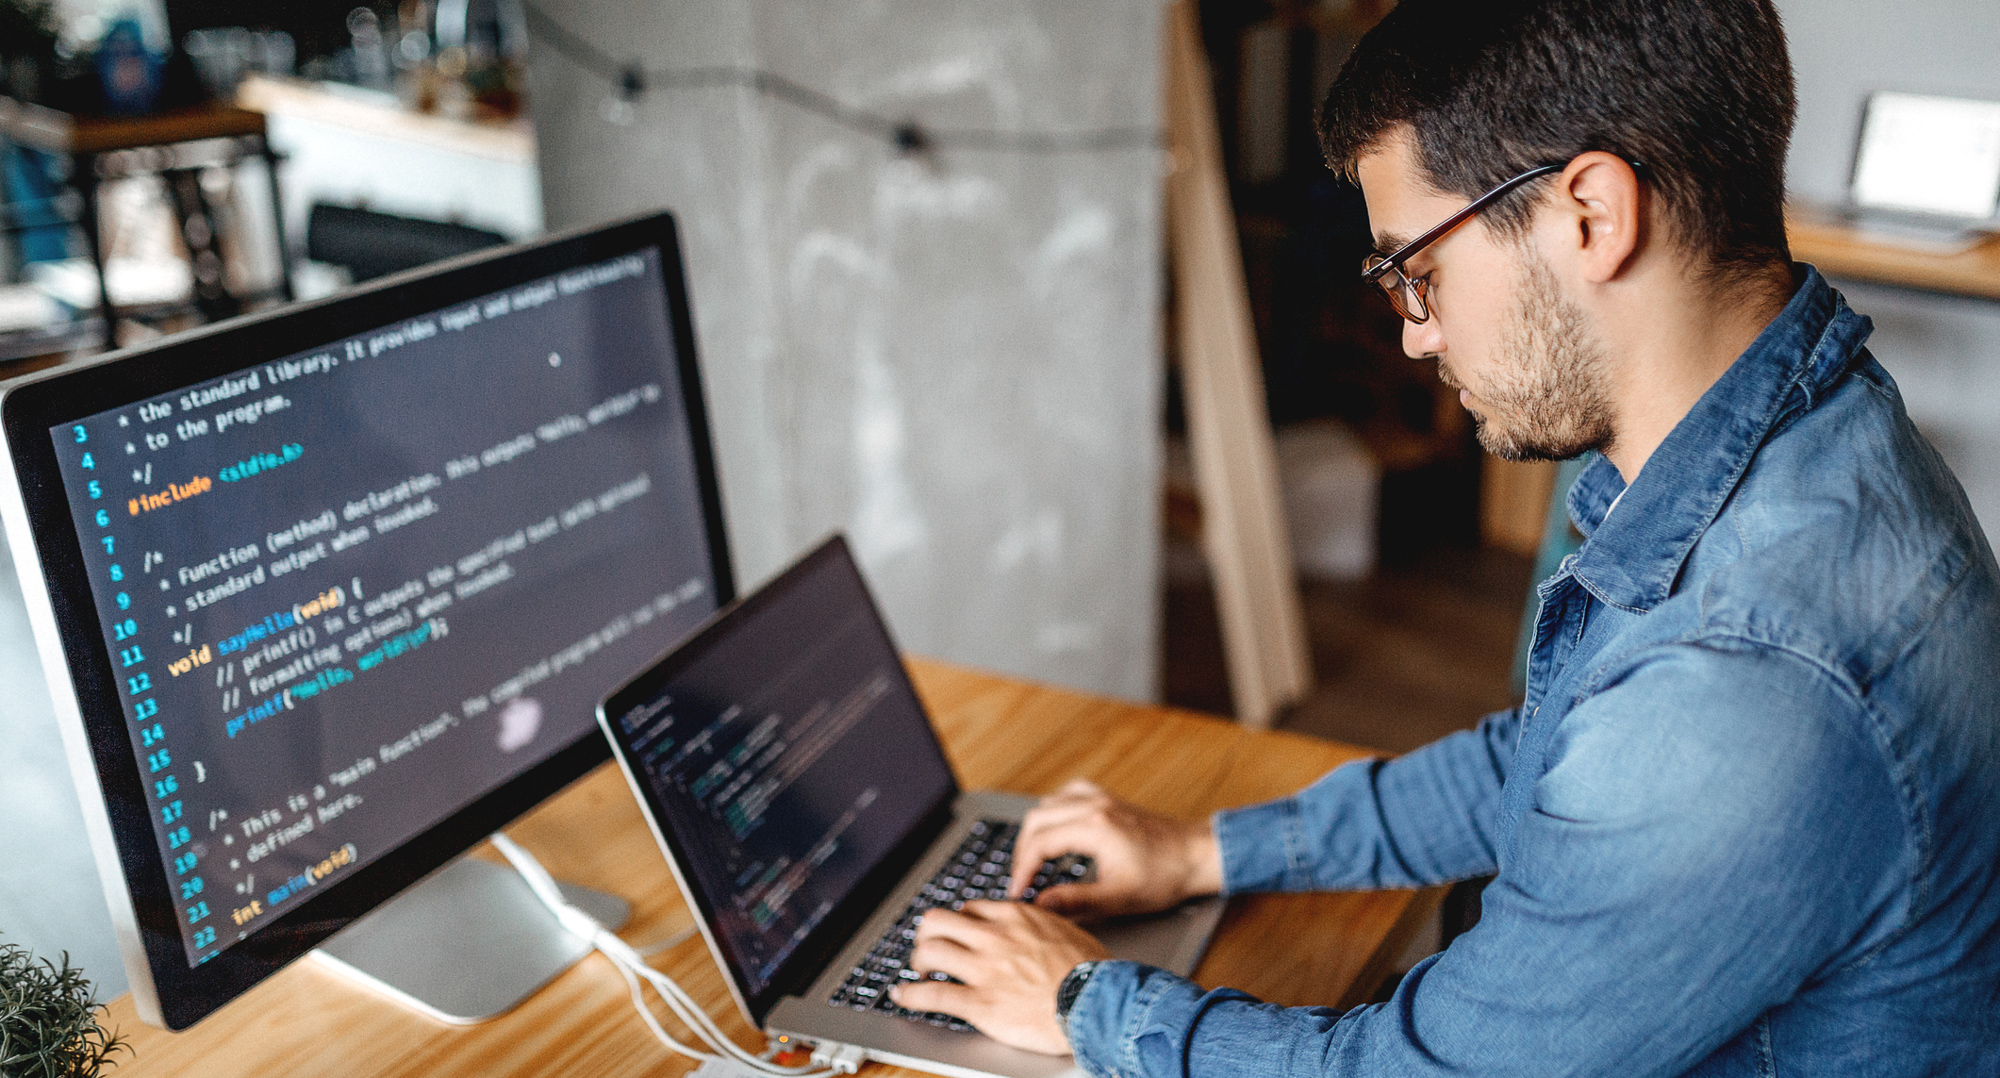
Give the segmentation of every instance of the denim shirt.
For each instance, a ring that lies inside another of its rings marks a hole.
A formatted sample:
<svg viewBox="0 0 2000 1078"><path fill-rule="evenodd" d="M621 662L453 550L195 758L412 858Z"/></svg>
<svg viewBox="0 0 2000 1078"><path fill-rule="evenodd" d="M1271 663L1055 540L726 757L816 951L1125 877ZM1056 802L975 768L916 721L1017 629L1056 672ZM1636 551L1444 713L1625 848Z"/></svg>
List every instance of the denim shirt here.
<svg viewBox="0 0 2000 1078"><path fill-rule="evenodd" d="M1226 892L1417 887L1494 873L1478 925L1406 975L1388 1002L1346 1010L1277 1007L1126 961L1102 964L1071 1009L1066 1028L1079 1063L1095 1075L1831 1076L2000 1076L2000 571L1956 480L1908 419L1893 381L1862 346L1871 327L1810 267L1786 308L1669 434L1628 489L1607 460L1594 460L1571 491L1569 511L1588 541L1542 585L1524 705L1399 759L1344 765L1293 797L1217 815Z"/></svg>

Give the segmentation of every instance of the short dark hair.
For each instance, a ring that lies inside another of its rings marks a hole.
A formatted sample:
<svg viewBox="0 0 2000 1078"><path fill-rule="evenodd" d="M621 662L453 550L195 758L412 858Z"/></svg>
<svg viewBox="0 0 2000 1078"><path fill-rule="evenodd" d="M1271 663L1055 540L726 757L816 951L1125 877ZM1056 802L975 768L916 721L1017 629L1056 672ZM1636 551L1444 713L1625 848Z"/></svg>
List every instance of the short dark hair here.
<svg viewBox="0 0 2000 1078"><path fill-rule="evenodd" d="M1433 187L1470 198L1530 168L1601 150L1644 163L1679 241L1722 278L1789 260L1783 214L1785 158L1795 114L1795 91L1783 28L1770 0L1404 0L1359 42L1335 81L1319 113L1320 136L1331 166L1353 178L1355 160L1401 124L1413 130L1418 164ZM1534 200L1515 196L1497 203L1485 218L1504 233L1525 228Z"/></svg>

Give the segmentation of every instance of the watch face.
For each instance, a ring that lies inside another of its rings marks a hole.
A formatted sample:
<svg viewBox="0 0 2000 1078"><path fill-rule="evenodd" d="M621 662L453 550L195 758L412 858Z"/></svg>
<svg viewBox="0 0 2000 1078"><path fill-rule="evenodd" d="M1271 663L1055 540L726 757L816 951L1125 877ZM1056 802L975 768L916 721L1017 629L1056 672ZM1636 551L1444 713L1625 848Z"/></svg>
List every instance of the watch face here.
<svg viewBox="0 0 2000 1078"><path fill-rule="evenodd" d="M1074 1003L1087 983L1097 963L1093 961L1087 961L1076 966L1067 974L1059 986L1056 1004L1057 1015L1061 1019L1066 1019Z"/></svg>

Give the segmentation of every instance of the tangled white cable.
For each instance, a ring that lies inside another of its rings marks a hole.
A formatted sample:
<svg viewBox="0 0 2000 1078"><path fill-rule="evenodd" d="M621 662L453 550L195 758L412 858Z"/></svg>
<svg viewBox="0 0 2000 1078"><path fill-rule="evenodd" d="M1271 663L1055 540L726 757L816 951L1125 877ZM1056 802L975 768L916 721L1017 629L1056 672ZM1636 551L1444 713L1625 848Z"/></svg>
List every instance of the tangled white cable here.
<svg viewBox="0 0 2000 1078"><path fill-rule="evenodd" d="M664 1046L688 1058L703 1062L725 1058L757 1074L786 1078L824 1078L856 1071L859 1061L842 1053L826 1067L805 1066L787 1067L757 1056L736 1044L686 991L667 975L647 965L642 954L564 898L552 877L538 861L504 834L492 835L494 846L507 858L564 929L586 940L609 959L622 975L641 1019ZM650 984L677 1019L714 1053L686 1045L667 1033L644 1000L642 980Z"/></svg>

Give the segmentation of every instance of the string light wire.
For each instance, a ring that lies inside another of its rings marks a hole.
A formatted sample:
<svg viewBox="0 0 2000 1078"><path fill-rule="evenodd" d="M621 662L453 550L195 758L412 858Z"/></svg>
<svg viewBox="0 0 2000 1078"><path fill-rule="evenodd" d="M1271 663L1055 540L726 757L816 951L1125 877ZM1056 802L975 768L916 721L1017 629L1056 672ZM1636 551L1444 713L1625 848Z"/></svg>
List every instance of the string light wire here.
<svg viewBox="0 0 2000 1078"><path fill-rule="evenodd" d="M532 4L523 5L531 30L543 44L617 88L617 100L626 110L655 89L741 88L752 91L863 134L884 140L903 153L950 150L1042 155L1162 149L1166 143L1159 130L1142 127L1111 127L1071 131L1042 132L971 128L929 128L907 119L897 119L851 105L776 73L748 67L712 66L650 70L637 61L624 62L584 38Z"/></svg>

